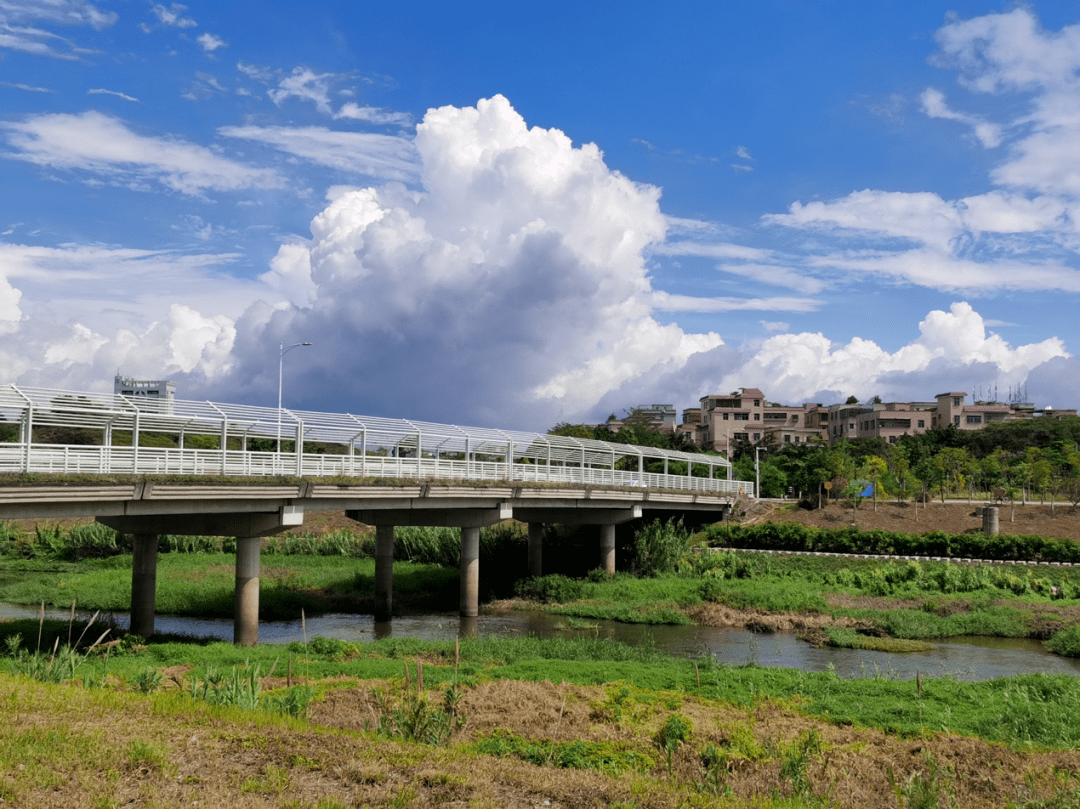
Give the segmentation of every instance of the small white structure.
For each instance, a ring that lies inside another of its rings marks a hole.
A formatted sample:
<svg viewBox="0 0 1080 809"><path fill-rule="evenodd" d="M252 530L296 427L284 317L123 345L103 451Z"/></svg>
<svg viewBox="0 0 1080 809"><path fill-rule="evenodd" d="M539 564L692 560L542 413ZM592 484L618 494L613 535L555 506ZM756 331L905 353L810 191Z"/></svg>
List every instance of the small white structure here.
<svg viewBox="0 0 1080 809"><path fill-rule="evenodd" d="M175 400L176 388L176 383L172 381L160 380L138 380L117 374L114 380L114 393L118 395L137 397L145 397L171 401Z"/></svg>

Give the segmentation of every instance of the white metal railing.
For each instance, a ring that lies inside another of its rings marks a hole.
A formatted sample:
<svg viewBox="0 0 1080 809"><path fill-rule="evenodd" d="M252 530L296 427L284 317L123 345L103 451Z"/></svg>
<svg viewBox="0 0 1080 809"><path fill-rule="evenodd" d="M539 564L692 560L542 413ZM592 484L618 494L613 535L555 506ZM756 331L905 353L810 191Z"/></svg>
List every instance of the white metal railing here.
<svg viewBox="0 0 1080 809"><path fill-rule="evenodd" d="M753 496L753 482L668 474L549 464L451 460L444 459L304 453L299 466L295 453L257 452L141 447L136 452L130 447L39 444L27 445L8 443L0 445L0 472L166 475L294 476L299 468L304 476L319 477L335 476L422 479L473 480L653 487L690 491Z"/></svg>
<svg viewBox="0 0 1080 809"><path fill-rule="evenodd" d="M0 472L152 474L258 476L329 476L523 481L656 487L754 496L753 483L730 480L733 465L721 456L563 436L334 413L286 410L248 405L137 397L25 387L0 384L0 428L6 427L0 445ZM44 429L90 436L94 444L42 443L33 440ZM147 446L146 434L169 436L175 447ZM685 469L707 470L704 477L668 473L673 462ZM282 440L295 452L262 451ZM185 442L219 447L224 449L186 448ZM664 469L662 473L647 471L647 466ZM263 448L249 451L249 443Z"/></svg>

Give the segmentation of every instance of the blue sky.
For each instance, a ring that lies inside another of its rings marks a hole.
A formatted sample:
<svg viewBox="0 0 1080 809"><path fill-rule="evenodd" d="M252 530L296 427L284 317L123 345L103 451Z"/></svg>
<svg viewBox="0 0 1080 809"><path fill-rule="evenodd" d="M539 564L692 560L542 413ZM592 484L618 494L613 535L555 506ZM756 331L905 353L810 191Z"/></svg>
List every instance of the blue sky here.
<svg viewBox="0 0 1080 809"><path fill-rule="evenodd" d="M647 401L690 407L704 394L756 386L784 404L861 397L925 400L946 389L1007 396L1020 387L1037 406L1080 406L1075 303L1079 291L1080 13L1073 4L968 2L551 3L540 9L492 3L96 3L69 0L0 0L0 259L0 380L51 387L109 390L113 373L177 380L181 397L275 404L279 343L314 342L286 356L286 406L542 430L559 420L595 420Z"/></svg>

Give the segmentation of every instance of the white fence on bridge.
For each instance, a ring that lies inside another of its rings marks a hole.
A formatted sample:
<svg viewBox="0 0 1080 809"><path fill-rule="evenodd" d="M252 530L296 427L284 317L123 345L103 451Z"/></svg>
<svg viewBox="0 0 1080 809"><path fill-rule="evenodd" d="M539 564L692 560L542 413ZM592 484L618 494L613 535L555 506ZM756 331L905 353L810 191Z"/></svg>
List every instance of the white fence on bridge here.
<svg viewBox="0 0 1080 809"><path fill-rule="evenodd" d="M109 394L63 391L0 385L0 426L10 423L9 434L0 444L0 472L17 473L341 477L515 481L650 487L754 496L754 482L730 480L731 465L724 457L586 439L372 417L179 400L138 399ZM211 436L215 449L184 447L195 436ZM248 443L258 440L295 451L248 450ZM33 441L46 432L66 443ZM671 474L671 463L683 464L686 473ZM177 446L147 446L151 433L155 444L173 443ZM664 472L647 471L646 463Z"/></svg>

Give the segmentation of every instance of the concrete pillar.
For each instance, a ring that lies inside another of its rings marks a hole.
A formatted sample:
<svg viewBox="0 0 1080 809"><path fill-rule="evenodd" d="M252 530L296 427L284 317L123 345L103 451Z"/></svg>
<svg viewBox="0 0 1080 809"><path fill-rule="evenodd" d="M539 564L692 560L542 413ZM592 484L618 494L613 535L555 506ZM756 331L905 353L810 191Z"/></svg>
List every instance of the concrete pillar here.
<svg viewBox="0 0 1080 809"><path fill-rule="evenodd" d="M133 538L133 553L132 582L129 632L144 638L150 637L154 632L156 593L156 570L158 547L158 534L136 534Z"/></svg>
<svg viewBox="0 0 1080 809"><path fill-rule="evenodd" d="M259 625L258 621L260 574L260 538L256 537L236 538L236 575L234 605L234 644L241 646L253 646L257 644Z"/></svg>
<svg viewBox="0 0 1080 809"><path fill-rule="evenodd" d="M460 616L465 617L476 617L478 613L479 567L479 539L480 529L476 527L462 527L461 532L460 555Z"/></svg>
<svg viewBox="0 0 1080 809"><path fill-rule="evenodd" d="M544 526L542 523L529 522L528 527L528 572L530 576L537 577L543 575L542 571L543 567L542 563L543 545L542 541Z"/></svg>
<svg viewBox="0 0 1080 809"><path fill-rule="evenodd" d="M394 525L377 525L376 530L374 617L376 622L386 622L391 619L392 611L393 581Z"/></svg>
<svg viewBox="0 0 1080 809"><path fill-rule="evenodd" d="M989 537L998 535L999 531L999 509L995 506L986 506L983 511L983 529L986 536Z"/></svg>
<svg viewBox="0 0 1080 809"><path fill-rule="evenodd" d="M601 541L601 551L600 566L607 574L615 574L615 525L600 525Z"/></svg>

